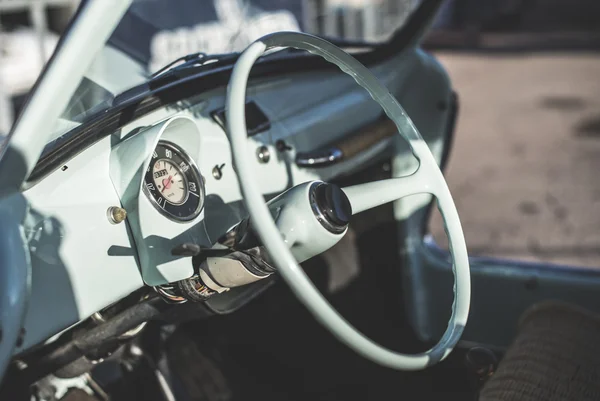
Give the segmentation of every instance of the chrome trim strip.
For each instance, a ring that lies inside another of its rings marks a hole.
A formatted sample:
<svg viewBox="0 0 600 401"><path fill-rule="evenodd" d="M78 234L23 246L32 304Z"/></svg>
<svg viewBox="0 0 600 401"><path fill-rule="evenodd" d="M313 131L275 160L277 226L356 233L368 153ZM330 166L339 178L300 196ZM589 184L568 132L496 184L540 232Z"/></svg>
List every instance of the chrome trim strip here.
<svg viewBox="0 0 600 401"><path fill-rule="evenodd" d="M311 208L316 218L322 226L330 232L336 234L340 234L346 231L347 226L342 227L332 224L327 218L319 206L316 199L316 189L321 186L326 184L320 181L317 181L312 184L309 190L309 199Z"/></svg>

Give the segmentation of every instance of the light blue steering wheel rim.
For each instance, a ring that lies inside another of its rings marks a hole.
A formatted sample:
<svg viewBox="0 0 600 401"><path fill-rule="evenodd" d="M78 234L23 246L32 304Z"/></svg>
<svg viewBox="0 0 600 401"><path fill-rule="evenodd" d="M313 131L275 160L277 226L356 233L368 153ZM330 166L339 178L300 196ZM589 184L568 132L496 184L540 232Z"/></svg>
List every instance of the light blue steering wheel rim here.
<svg viewBox="0 0 600 401"><path fill-rule="evenodd" d="M366 358L381 365L402 370L419 370L441 361L450 353L460 338L467 321L470 303L470 274L466 245L455 206L443 176L426 144L398 102L367 68L347 53L327 41L308 34L293 32L281 32L265 36L251 44L241 55L234 68L228 88L226 105L227 125L235 167L246 206L253 221L257 223L255 228L282 276L297 297L319 321L341 341ZM367 91L396 125L400 133L409 143L421 166L426 166L431 179L431 193L437 197L447 229L453 261L455 299L452 306L452 313L447 329L438 343L428 351L412 355L399 353L385 348L374 342L358 331L333 308L316 288L296 261L275 225L253 173L252 153L248 151L245 112L245 96L250 71L255 62L267 50L275 47L292 47L305 50L319 56L336 65Z"/></svg>

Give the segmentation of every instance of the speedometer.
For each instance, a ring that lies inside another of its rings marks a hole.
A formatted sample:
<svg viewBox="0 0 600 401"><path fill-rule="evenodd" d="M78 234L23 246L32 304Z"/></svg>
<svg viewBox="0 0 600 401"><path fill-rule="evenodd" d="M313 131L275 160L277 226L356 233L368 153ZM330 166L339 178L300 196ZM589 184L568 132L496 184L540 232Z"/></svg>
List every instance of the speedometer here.
<svg viewBox="0 0 600 401"><path fill-rule="evenodd" d="M184 151L174 144L166 141L159 141L144 177L144 191L156 209L168 218L178 221L188 221L196 217L202 210L204 203L204 188L202 176L194 162Z"/></svg>

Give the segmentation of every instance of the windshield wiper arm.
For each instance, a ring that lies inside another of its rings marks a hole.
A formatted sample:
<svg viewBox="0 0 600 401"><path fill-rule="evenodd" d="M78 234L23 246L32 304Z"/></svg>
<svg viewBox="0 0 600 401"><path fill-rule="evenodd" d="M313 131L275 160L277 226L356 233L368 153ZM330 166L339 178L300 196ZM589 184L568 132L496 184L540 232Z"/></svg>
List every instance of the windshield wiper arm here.
<svg viewBox="0 0 600 401"><path fill-rule="evenodd" d="M180 57L174 60L150 75L151 79L155 78L160 75L169 70L177 70L186 68L193 65L202 65L214 61L221 61L225 59L233 59L238 57L239 53L237 52L222 54L209 55L203 52L197 52ZM350 40L339 38L330 37L319 35L324 39L341 48L374 48L378 46L378 44L359 40Z"/></svg>
<svg viewBox="0 0 600 401"><path fill-rule="evenodd" d="M113 99L113 106L120 104L144 93L147 92L152 84L160 86L166 82L170 82L177 76L179 76L178 72L187 71L194 71L193 67L199 67L215 63L219 65L226 64L231 64L239 57L240 53L236 52L221 54L215 54L209 55L203 52L197 52L180 57L174 60L150 75L149 79L146 83L122 92ZM323 38L342 48L376 48L378 44L360 41L356 41L320 36ZM289 52L304 52L304 51L288 47L286 48L278 48L264 56L268 56Z"/></svg>
<svg viewBox="0 0 600 401"><path fill-rule="evenodd" d="M150 75L150 78L153 79L167 71L184 69L193 65L201 65L215 61L221 61L225 59L233 59L239 56L239 52L209 55L203 52L196 52L180 57L174 60ZM330 37L319 35L324 39L341 48L374 48L379 46L375 43L357 40L350 40L339 38Z"/></svg>
<svg viewBox="0 0 600 401"><path fill-rule="evenodd" d="M177 58L150 75L150 78L154 78L163 73L174 67L178 63L182 62L186 63L192 60L201 59L207 57L206 53L202 52L197 52L199 53L194 53Z"/></svg>
<svg viewBox="0 0 600 401"><path fill-rule="evenodd" d="M217 54L209 55L203 52L199 52L186 55L178 58L174 60L150 75L150 78L153 79L170 70L178 70L186 68L193 65L203 65L210 62L219 61L236 58L240 55L237 53Z"/></svg>
<svg viewBox="0 0 600 401"><path fill-rule="evenodd" d="M239 53L232 53L208 55L202 52L199 52L180 57L174 60L150 75L148 80L144 83L124 91L115 96L112 102L112 107L114 107L146 93L152 89L181 78L181 74L177 74L184 70L196 71L191 67L200 67L213 64L220 65L223 63L230 64L239 57Z"/></svg>

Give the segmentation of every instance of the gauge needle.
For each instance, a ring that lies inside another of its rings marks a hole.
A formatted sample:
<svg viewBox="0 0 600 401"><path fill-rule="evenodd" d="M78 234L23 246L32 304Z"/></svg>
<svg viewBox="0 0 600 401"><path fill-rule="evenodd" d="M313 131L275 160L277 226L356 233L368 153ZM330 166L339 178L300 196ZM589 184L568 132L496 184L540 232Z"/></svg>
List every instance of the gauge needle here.
<svg viewBox="0 0 600 401"><path fill-rule="evenodd" d="M172 177L170 175L169 177L162 180L163 190L160 192L164 192L165 189L169 189L171 185L171 181Z"/></svg>

